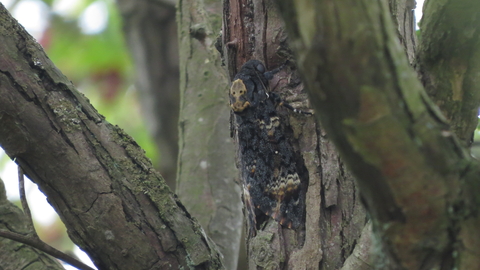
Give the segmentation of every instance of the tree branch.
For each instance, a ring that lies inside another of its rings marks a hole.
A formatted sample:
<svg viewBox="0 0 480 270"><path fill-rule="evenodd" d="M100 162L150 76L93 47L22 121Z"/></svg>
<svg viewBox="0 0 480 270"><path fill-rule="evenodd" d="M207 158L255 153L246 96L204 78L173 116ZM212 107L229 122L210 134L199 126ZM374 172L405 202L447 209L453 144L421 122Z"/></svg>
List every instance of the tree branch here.
<svg viewBox="0 0 480 270"><path fill-rule="evenodd" d="M0 257L1 267L4 269L25 269L29 267L32 267L39 270L50 269L48 270L59 269L64 269L58 261L52 257L28 245L12 240L6 238L0 237ZM2 180L0 178L0 230L5 231L9 231L18 234L31 236L32 232L30 226L28 226L28 219L24 213L16 206L6 199L6 191ZM33 239L35 237L29 237Z"/></svg>
<svg viewBox="0 0 480 270"><path fill-rule="evenodd" d="M397 34L405 50L408 60L411 65L414 63L416 54L416 22L415 18L414 11L416 4L415 0L389 0L390 11L393 17L397 30Z"/></svg>
<svg viewBox="0 0 480 270"><path fill-rule="evenodd" d="M85 264L78 260L58 250L42 241L38 238L30 236L25 236L17 233L9 232L11 231L0 230L0 237L2 237L22 243L28 245L46 253L71 265L79 269L84 270L94 270L94 269Z"/></svg>
<svg viewBox="0 0 480 270"><path fill-rule="evenodd" d="M182 268L213 269L222 268L221 256L196 221L192 219L181 203L166 185L162 178L153 168L149 159L145 157L144 151L123 130L108 123L75 88L72 84L53 64L42 49L8 13L4 7L0 5L0 40L0 84L0 144L8 155L16 160L31 180L37 183L65 224L72 240L90 256L99 269L161 269L165 267Z"/></svg>
<svg viewBox="0 0 480 270"><path fill-rule="evenodd" d="M469 231L478 219L475 214L467 214L453 210L457 204L468 203L473 199L464 197L461 189L464 173L478 166L460 144L457 138L449 129L438 109L431 104L409 63L401 46L385 1L300 1L292 1L281 1L281 8L299 60L299 66L304 76L312 104L328 134L336 144L344 159L357 178L364 201L371 214L375 231L385 246L385 250L399 266L408 269L438 268L451 266L453 260L451 251L455 248L451 240L455 222L470 222ZM453 211L451 216L447 215L449 209Z"/></svg>
<svg viewBox="0 0 480 270"><path fill-rule="evenodd" d="M20 198L23 210L27 220L26 224L31 234L30 236L26 236L8 231L0 230L0 236L6 238L22 243L26 244L44 252L73 266L79 269L93 270L92 268L78 260L56 249L44 242L39 238L37 233L35 229L31 213L26 196L25 189L24 178L24 174L22 168L18 165L19 190Z"/></svg>

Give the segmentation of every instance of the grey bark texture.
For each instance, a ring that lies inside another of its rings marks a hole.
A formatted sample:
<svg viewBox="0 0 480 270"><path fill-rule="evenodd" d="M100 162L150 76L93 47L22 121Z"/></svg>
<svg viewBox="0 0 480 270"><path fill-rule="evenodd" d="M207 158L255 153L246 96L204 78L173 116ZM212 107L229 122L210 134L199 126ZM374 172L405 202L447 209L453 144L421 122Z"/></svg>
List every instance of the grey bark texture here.
<svg viewBox="0 0 480 270"><path fill-rule="evenodd" d="M0 144L5 151L42 190L67 227L70 238L89 255L99 269L176 269L180 268L207 269L223 269L221 257L216 248L200 226L191 216L155 170L141 148L123 130L108 123L103 118L52 63L41 48L10 15L6 9L0 5L0 52Z"/></svg>
<svg viewBox="0 0 480 270"><path fill-rule="evenodd" d="M234 159L234 147L229 128L230 112L228 105L228 78L215 44L221 29L221 18L222 12L221 1L212 1L208 2L193 0L183 0L178 3L178 23L180 59L180 93L181 99L179 129L179 142L180 148L178 165L177 184L176 192L188 210L199 222L218 247L224 257L225 267L229 269L236 269L238 260L243 222L242 207L236 169Z"/></svg>

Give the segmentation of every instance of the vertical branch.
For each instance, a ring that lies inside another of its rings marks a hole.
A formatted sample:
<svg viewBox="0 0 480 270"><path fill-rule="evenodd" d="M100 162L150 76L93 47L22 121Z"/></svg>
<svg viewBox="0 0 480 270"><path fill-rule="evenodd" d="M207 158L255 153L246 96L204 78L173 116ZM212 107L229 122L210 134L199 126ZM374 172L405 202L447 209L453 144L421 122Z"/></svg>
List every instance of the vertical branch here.
<svg viewBox="0 0 480 270"><path fill-rule="evenodd" d="M24 173L21 167L22 166L18 166L18 171L19 189L19 193L22 206L25 215L27 219L27 226L28 226L32 236L33 237L38 239L39 238L37 233L36 232L33 221L31 212L28 203L26 196L24 178Z"/></svg>
<svg viewBox="0 0 480 270"><path fill-rule="evenodd" d="M394 20L397 30L397 32L400 42L403 46L410 64L413 65L415 60L416 54L416 45L417 41L416 34L416 20L414 10L416 7L416 0L389 0L390 7L390 11Z"/></svg>

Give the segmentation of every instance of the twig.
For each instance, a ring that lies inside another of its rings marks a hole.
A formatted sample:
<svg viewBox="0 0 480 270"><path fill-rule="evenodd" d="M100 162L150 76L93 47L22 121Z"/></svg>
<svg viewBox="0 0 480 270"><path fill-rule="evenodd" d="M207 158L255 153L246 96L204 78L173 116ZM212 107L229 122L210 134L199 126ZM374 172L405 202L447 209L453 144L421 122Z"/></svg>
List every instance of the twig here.
<svg viewBox="0 0 480 270"><path fill-rule="evenodd" d="M39 239L38 235L35 229L31 213L26 197L24 179L24 174L22 169L20 165L18 168L19 189L20 198L23 210L25 215L26 215L27 219L28 226L30 231L35 238Z"/></svg>
<svg viewBox="0 0 480 270"><path fill-rule="evenodd" d="M10 231L0 230L0 236L6 238L28 245L46 253L71 265L79 269L84 270L94 270L94 269L74 258L58 250L44 242L39 238L37 233L35 229L31 213L26 197L24 179L24 174L22 168L18 165L18 170L19 188L20 198L23 210L27 218L27 221L30 233L30 236L26 236L16 233Z"/></svg>
<svg viewBox="0 0 480 270"><path fill-rule="evenodd" d="M25 236L17 233L14 233L10 231L0 230L0 236L5 238L25 244L35 248L48 254L69 264L81 270L94 270L94 269L74 258L58 250L39 239Z"/></svg>

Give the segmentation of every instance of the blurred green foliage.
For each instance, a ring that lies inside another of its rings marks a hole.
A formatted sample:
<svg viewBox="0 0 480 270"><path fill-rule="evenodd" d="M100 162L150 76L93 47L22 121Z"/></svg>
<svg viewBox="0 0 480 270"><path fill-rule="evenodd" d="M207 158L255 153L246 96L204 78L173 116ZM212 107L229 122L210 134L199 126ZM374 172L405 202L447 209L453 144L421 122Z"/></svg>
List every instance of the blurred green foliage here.
<svg viewBox="0 0 480 270"><path fill-rule="evenodd" d="M133 76L129 76L132 70L132 63L130 59L126 48L121 30L121 19L115 6L110 1L106 1L108 9L108 23L105 29L100 33L93 35L87 35L83 34L78 26L78 18L63 17L57 14L52 14L51 19L51 23L44 36L40 41L46 50L49 57L72 81L81 81L93 75L109 70L113 70L119 72L123 78L131 81Z"/></svg>
<svg viewBox="0 0 480 270"><path fill-rule="evenodd" d="M147 130L145 121L140 112L140 104L137 100L137 92L134 86L134 68L126 47L121 27L122 27L121 17L113 0L14 0L7 6L12 12L23 3L38 4L48 9L47 27L37 39L44 48L48 56L55 64L74 84L82 92L88 97L93 105L109 122L122 128L137 141L140 146L146 151L146 155L151 159L153 164L158 164L158 153L153 141ZM96 4L105 7L107 22L104 29L94 34L84 34L79 25L83 15L88 22L94 22L98 20L98 16L85 17L87 10ZM5 162L0 159L0 171ZM20 11L25 14L26 10Z"/></svg>
<svg viewBox="0 0 480 270"><path fill-rule="evenodd" d="M137 101L137 92L133 86L134 78L132 62L126 47L121 29L121 17L113 1L103 0L97 0L104 2L108 8L108 23L105 29L98 34L90 35L83 34L78 25L79 18L86 8L97 1L85 0L79 0L70 14L66 15L51 13L49 27L39 41L44 47L49 57L57 66L90 100L95 108L111 123L119 126L135 139L140 146L146 151L148 157L152 160L153 164L157 164L158 155L153 141L147 131L145 122L140 113L140 105ZM45 1L52 8L52 1Z"/></svg>

